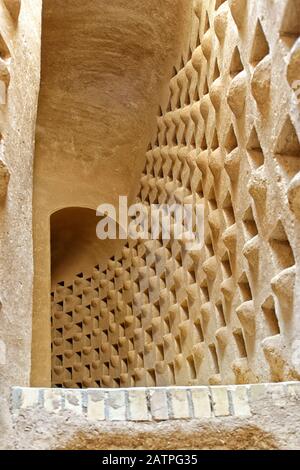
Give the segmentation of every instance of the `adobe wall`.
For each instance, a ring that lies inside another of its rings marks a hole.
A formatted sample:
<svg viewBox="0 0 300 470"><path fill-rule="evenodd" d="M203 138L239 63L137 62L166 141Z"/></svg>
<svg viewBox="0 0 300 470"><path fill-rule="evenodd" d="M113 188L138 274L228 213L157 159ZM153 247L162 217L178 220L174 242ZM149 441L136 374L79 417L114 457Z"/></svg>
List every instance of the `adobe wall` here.
<svg viewBox="0 0 300 470"><path fill-rule="evenodd" d="M156 94L160 67L170 52L169 70L175 64L168 91L161 82L161 101L156 130L146 154L137 201L146 203L204 201L206 210L206 236L204 249L193 253L187 251L185 241L127 241L121 252L87 272L61 281L52 293L52 389L26 388L30 385L33 266L32 220L32 175L37 101L40 76L41 0L0 0L0 209L1 213L0 232L0 398L1 448L171 448L299 448L299 305L300 131L299 108L299 0L274 1L260 0L194 0L189 46L176 62L175 58L187 37L183 34L175 52L167 32L165 50L160 51L156 78L151 83ZM36 205L35 237L41 237L36 249L40 298L34 319L34 382L50 385L50 323L48 299L50 288L50 237L49 217L51 212L71 204L94 208L99 199L81 202L79 195L66 192L68 198L47 208L42 219ZM115 179L125 184L101 188L105 197L109 191L112 199L125 190L134 199L146 149L156 105L153 101L139 149L131 162L134 175L131 181L124 180L128 167ZM49 127L37 126L37 155L44 157L48 135L52 157L61 156L55 147L55 123L49 117ZM35 198L46 202L47 165L56 167L49 159ZM78 76L58 75L56 85L76 86ZM81 145L67 145L66 156L82 157ZM58 183L49 178L48 192L59 198ZM49 0L47 16L62 14ZM179 1L178 7L188 23L189 10ZM170 16L157 10L158 25ZM67 164L63 176L73 176ZM175 35L180 16L172 23ZM256 382L285 382L264 385ZM105 159L101 163L111 171Z"/></svg>
<svg viewBox="0 0 300 470"><path fill-rule="evenodd" d="M71 282L60 283L52 293L52 382L54 386L75 387L113 387L248 383L299 380L299 353L299 195L300 145L299 94L295 88L295 80L299 78L299 1L232 0L224 1L194 1L189 45L174 68L168 94L164 95L157 121L157 129L147 153L138 200L145 204L205 202L205 246L200 250L189 253L184 240L127 241L121 255L117 254L104 266L98 266L87 275L80 274Z"/></svg>

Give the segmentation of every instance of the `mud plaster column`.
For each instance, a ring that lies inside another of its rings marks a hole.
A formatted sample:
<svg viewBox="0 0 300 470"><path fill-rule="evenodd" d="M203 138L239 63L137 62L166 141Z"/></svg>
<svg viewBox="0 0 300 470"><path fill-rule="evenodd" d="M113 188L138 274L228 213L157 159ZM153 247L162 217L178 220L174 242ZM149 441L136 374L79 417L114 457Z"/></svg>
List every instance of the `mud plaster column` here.
<svg viewBox="0 0 300 470"><path fill-rule="evenodd" d="M0 118L1 152L1 167L7 169L6 187L1 191L0 214L0 332L1 347L0 368L0 447L4 448L3 441L9 438L10 430L10 419L8 401L11 386L18 384L28 386L30 373L31 324L33 267L32 244L32 174L35 122L40 73L40 26L41 0L4 1L0 0L1 68L1 92Z"/></svg>
<svg viewBox="0 0 300 470"><path fill-rule="evenodd" d="M34 233L34 266L35 280L33 292L33 302L34 306L32 320L32 357L31 380L31 386L46 386L50 386L51 382L51 332L50 317L47 312L50 307L50 299L49 294L51 281L50 277L51 269L50 236L50 217L40 211L35 211L33 219L35 228ZM39 294L44 292L44 296Z"/></svg>

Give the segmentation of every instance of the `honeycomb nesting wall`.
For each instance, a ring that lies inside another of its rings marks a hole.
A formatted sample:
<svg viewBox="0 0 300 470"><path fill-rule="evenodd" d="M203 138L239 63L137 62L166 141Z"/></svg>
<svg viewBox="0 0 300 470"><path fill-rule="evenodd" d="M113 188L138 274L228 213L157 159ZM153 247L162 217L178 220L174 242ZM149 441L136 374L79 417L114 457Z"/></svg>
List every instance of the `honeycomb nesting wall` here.
<svg viewBox="0 0 300 470"><path fill-rule="evenodd" d="M197 252L187 251L183 240L128 240L120 255L115 256L104 266L96 266L89 276L78 275L72 284L59 283L52 295L52 385L58 387L116 387L246 383L295 380L300 378L299 357L300 353L297 284L299 287L300 147L299 96L300 0L287 0L270 3L266 0L195 0L189 49L183 56L171 79L169 102L160 108L157 134L149 148L138 200L145 204L205 201L205 246Z"/></svg>

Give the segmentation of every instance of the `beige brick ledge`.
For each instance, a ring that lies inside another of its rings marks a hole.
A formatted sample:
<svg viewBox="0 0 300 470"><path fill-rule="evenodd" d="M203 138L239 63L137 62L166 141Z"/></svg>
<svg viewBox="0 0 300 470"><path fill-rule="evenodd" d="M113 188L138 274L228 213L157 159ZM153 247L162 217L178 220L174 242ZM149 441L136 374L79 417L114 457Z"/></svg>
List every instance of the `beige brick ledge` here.
<svg viewBox="0 0 300 470"><path fill-rule="evenodd" d="M209 387L204 386L186 387L114 389L63 389L29 388L13 387L11 398L11 412L16 415L26 409L40 409L50 413L61 414L68 411L86 418L90 421L127 421L142 422L163 421L175 419L182 420L236 417L244 418L252 416L259 401L263 404L265 399L271 400L275 406L283 407L287 401L292 399L300 401L300 382L287 382L283 383L246 385L217 386Z"/></svg>

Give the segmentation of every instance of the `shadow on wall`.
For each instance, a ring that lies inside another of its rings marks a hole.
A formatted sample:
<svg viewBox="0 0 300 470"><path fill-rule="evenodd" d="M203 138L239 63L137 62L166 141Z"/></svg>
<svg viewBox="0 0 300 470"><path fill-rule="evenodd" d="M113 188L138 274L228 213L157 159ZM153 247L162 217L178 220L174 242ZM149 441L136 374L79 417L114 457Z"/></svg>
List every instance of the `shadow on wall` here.
<svg viewBox="0 0 300 470"><path fill-rule="evenodd" d="M120 244L120 240L100 240L96 234L96 226L100 219L96 215L96 211L88 208L74 207L67 207L52 214L50 219L51 233L51 275L52 289L59 281L72 282L76 274L80 272L89 272L92 266L96 265L101 261L108 259L115 253Z"/></svg>

